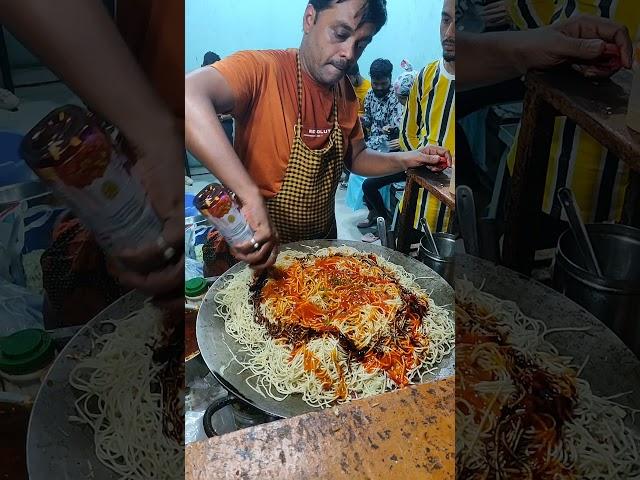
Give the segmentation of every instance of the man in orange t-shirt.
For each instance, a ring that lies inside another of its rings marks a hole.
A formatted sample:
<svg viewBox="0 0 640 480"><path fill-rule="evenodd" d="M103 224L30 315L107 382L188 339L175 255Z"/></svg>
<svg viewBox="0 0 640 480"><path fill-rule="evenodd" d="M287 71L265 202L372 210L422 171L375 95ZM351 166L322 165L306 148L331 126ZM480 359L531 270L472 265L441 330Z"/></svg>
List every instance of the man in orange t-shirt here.
<svg viewBox="0 0 640 480"><path fill-rule="evenodd" d="M240 52L187 75L185 86L185 120L187 148L229 188L234 192L243 204L242 210L255 235L248 243L232 245L233 255L258 269L272 265L277 257L278 243L318 238L336 238L334 199L343 164L356 174L367 176L387 175L422 165L434 168L441 156L450 157L445 149L429 146L413 152L379 153L366 148L358 113L358 99L345 75L386 21L386 3L382 0L310 0L303 17L303 38L299 49ZM231 113L236 119L235 149L228 141L217 117L217 113Z"/></svg>

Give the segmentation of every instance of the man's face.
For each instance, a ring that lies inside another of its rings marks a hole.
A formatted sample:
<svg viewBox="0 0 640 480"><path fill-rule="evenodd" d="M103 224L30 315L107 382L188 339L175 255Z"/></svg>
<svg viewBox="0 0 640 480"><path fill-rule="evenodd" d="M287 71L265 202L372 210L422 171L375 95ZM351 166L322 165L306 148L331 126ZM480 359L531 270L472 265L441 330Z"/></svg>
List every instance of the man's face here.
<svg viewBox="0 0 640 480"><path fill-rule="evenodd" d="M443 57L445 61L450 62L455 61L455 0L444 0L440 28L440 37L443 50Z"/></svg>
<svg viewBox="0 0 640 480"><path fill-rule="evenodd" d="M385 77L383 78L372 78L371 83L371 89L373 90L374 94L377 98L382 98L389 92L391 85L391 77Z"/></svg>
<svg viewBox="0 0 640 480"><path fill-rule="evenodd" d="M342 79L350 67L358 61L366 46L370 43L375 32L374 24L368 23L359 26L362 17L364 0L348 0L342 3L335 3L327 9L318 12L309 4L306 9L303 24L305 35L303 42L305 66L314 79L322 84L333 85Z"/></svg>

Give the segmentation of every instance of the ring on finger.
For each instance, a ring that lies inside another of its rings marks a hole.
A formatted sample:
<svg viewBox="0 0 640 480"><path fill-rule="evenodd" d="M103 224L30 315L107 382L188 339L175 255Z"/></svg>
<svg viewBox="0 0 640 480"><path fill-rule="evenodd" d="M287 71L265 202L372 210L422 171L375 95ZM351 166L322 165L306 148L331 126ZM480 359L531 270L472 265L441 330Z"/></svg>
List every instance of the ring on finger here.
<svg viewBox="0 0 640 480"><path fill-rule="evenodd" d="M253 247L254 250L258 250L261 246L259 242L256 241L254 237L251 237L250 242Z"/></svg>
<svg viewBox="0 0 640 480"><path fill-rule="evenodd" d="M174 248L172 247L167 247L163 252L163 256L167 261L172 259L174 256L176 252Z"/></svg>

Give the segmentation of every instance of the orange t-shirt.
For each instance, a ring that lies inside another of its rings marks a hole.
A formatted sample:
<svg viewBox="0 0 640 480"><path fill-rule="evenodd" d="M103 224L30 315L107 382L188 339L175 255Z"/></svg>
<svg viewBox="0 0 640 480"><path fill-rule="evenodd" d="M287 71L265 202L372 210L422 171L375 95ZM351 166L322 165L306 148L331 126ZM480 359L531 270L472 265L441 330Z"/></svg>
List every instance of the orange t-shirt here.
<svg viewBox="0 0 640 480"><path fill-rule="evenodd" d="M121 34L149 79L155 91L181 122L184 117L184 2L170 0L163 2L151 0L131 0L126 2L119 2L117 10L117 24Z"/></svg>
<svg viewBox="0 0 640 480"><path fill-rule="evenodd" d="M250 175L265 198L273 197L280 190L288 163L298 112L296 49L284 50L241 51L211 65L223 75L232 90L236 105L231 113L236 120L235 137L235 150ZM302 139L309 148L318 149L326 145L333 123L333 92L331 88L319 84L303 70L302 121ZM358 99L346 75L337 85L338 118L344 138L346 155L350 155L349 142L364 137L358 114Z"/></svg>

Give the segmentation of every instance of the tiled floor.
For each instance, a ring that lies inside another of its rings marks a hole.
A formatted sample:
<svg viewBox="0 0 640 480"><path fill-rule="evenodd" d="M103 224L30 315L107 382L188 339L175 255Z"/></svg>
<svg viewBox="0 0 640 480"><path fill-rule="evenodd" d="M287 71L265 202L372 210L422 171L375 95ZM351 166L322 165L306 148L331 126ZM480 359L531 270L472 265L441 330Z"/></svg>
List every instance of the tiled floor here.
<svg viewBox="0 0 640 480"><path fill-rule="evenodd" d="M347 189L338 188L336 195L336 200L335 204L338 234L338 239L360 241L363 235L368 232L376 232L376 228L371 228L363 230L357 229L356 224L366 219L369 210L365 208L354 211L345 202ZM380 245L379 240L374 243Z"/></svg>
<svg viewBox="0 0 640 480"><path fill-rule="evenodd" d="M62 83L55 83L41 86L17 88L16 94L20 99L21 103L16 111L12 111L0 110L0 130L23 134L27 133L36 123L52 110L62 105L71 104L82 105L80 99L76 96Z"/></svg>

